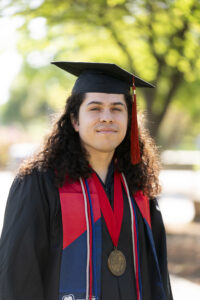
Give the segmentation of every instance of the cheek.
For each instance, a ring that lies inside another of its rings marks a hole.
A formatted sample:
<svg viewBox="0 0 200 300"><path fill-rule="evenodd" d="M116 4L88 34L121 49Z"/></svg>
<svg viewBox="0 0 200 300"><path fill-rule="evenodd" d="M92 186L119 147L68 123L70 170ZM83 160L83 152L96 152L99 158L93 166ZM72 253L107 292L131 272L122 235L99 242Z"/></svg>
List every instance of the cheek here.
<svg viewBox="0 0 200 300"><path fill-rule="evenodd" d="M122 136L123 134L123 139L126 135L127 131L127 126L124 126L122 132L123 130L123 132Z"/></svg>
<svg viewBox="0 0 200 300"><path fill-rule="evenodd" d="M122 116L121 115L121 119L120 117L118 121L120 124L120 126L123 132L126 132L128 125L128 116L126 115Z"/></svg>
<svg viewBox="0 0 200 300"><path fill-rule="evenodd" d="M80 115L79 122L79 133L81 137L88 138L88 137L91 138L91 134L94 132L94 128L96 123L96 119L93 116L86 114L82 115Z"/></svg>

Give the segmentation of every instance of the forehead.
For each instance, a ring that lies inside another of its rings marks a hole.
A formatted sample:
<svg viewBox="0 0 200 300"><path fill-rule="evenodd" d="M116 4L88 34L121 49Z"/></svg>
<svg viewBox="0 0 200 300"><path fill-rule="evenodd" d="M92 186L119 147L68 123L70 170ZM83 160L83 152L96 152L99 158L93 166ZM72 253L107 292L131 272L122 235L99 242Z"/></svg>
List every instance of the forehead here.
<svg viewBox="0 0 200 300"><path fill-rule="evenodd" d="M89 93L86 93L85 96L83 103L87 104L91 101L98 101L102 103L103 104L111 104L115 102L123 102L121 103L126 104L125 98L124 94L118 94L102 93L93 92Z"/></svg>

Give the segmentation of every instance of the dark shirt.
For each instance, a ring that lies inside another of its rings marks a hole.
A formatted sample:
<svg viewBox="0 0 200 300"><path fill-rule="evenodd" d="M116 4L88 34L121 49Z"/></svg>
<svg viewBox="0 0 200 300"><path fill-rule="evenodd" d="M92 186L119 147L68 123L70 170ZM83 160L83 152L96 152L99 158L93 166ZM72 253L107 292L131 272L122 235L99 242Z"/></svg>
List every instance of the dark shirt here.
<svg viewBox="0 0 200 300"><path fill-rule="evenodd" d="M108 300L112 299L119 300L132 300L137 299L136 297L135 278L133 261L131 225L131 218L129 206L127 196L123 188L124 208L124 212L121 230L117 248L122 251L126 258L126 269L123 275L119 276L114 276L110 271L107 264L108 258L112 250L114 249L112 240L108 231L104 218L102 218L102 259L101 282L101 300ZM111 206L113 209L114 201L114 165L111 161L106 178L105 183L99 178L110 201Z"/></svg>

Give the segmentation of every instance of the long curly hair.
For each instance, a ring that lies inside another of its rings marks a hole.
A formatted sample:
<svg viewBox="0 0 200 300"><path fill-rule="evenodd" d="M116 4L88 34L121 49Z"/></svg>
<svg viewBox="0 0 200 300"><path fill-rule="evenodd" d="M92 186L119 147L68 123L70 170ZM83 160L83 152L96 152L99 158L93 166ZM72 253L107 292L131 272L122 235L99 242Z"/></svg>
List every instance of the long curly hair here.
<svg viewBox="0 0 200 300"><path fill-rule="evenodd" d="M55 175L55 185L58 187L64 184L67 174L70 181L73 182L77 180L81 177L87 178L91 176L92 171L88 164L88 155L86 151L81 145L79 135L74 129L71 122L71 115L77 120L79 112L79 109L85 97L85 93L81 93L77 94L73 94L67 99L65 108L63 113L55 123L52 131L49 136L45 140L41 150L31 158L26 161L24 161L20 167L18 175L20 177L31 173L33 169L44 170L51 169L56 170ZM119 146L115 149L114 157L116 158L118 169L125 174L129 187L133 193L138 190L142 190L144 194L150 198L153 198L159 194L161 190L158 179L160 168L160 162L157 148L153 140L150 136L146 129L139 124L139 139L141 162L136 165L131 165L130 154L131 115L132 97L129 95L125 95L125 99L128 109L128 124L126 136Z"/></svg>

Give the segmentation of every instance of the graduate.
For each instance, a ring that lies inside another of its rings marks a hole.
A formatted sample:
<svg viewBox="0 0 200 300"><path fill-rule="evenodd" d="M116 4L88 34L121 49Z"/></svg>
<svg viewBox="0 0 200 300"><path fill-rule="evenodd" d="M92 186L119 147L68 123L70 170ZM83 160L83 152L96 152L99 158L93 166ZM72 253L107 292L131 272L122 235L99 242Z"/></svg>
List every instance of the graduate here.
<svg viewBox="0 0 200 300"><path fill-rule="evenodd" d="M27 161L23 163L11 187L7 202L0 244L0 300L149 300L172 300L172 296L167 265L166 236L161 215L156 198L160 192L159 176L159 162L155 144L145 130L138 127L136 107L136 87L152 89L152 85L114 64L78 62L53 62L54 65L78 77L66 102L65 109L39 153Z"/></svg>

